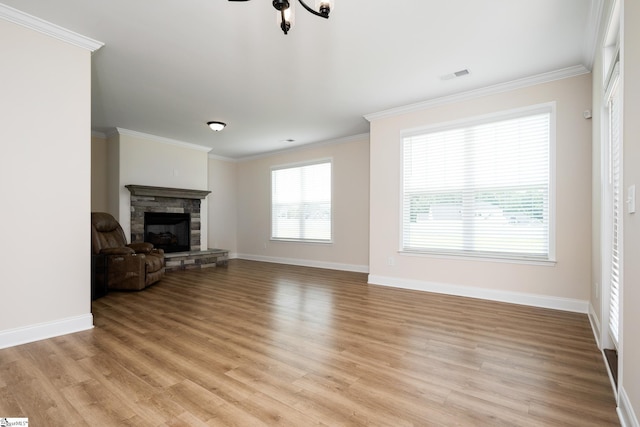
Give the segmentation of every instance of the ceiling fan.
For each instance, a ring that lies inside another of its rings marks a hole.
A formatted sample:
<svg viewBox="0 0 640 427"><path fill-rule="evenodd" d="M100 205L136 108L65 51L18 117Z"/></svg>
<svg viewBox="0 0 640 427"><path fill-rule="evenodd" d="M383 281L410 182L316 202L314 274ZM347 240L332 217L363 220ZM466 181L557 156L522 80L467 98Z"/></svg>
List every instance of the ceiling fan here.
<svg viewBox="0 0 640 427"><path fill-rule="evenodd" d="M293 24L293 8L291 5L289 0L273 0L272 3L273 7L277 10L280 18L280 26L284 33L287 34ZM301 5L309 12L317 16L328 19L331 8L332 10L334 0L315 0L317 10L315 10L310 7L302 0L298 0ZM248 1L250 0L227 0L233 2L241 2ZM293 2L296 0L290 0Z"/></svg>

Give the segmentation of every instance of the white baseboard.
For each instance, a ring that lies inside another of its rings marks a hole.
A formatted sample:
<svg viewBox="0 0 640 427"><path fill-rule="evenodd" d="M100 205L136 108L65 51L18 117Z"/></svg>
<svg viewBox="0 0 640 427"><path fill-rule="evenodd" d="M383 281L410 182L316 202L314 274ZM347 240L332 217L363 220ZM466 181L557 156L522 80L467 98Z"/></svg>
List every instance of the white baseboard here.
<svg viewBox="0 0 640 427"><path fill-rule="evenodd" d="M591 303L589 303L589 311L588 316L592 330L593 335L596 342L597 348L600 350L603 364L609 378L613 393L616 397L618 392L616 385L616 380L615 380L607 359L601 339L601 324L599 319L596 313L595 309Z"/></svg>
<svg viewBox="0 0 640 427"><path fill-rule="evenodd" d="M614 394L617 394L618 400L617 414L619 418L622 427L640 427L640 424L624 387L624 383L617 391L612 373L603 352L603 362L605 365L609 378L611 382ZM592 305L589 303L589 318L596 341L599 349L602 349L600 340L601 326L600 322Z"/></svg>
<svg viewBox="0 0 640 427"><path fill-rule="evenodd" d="M629 399L624 387L621 387L619 395L619 399L617 411L622 427L640 427L640 424Z"/></svg>
<svg viewBox="0 0 640 427"><path fill-rule="evenodd" d="M601 331L601 325L597 314L591 302L589 302L589 309L588 316L592 330L598 349L602 349L600 337Z"/></svg>
<svg viewBox="0 0 640 427"><path fill-rule="evenodd" d="M371 284L415 290L467 297L524 305L582 313L588 313L589 302L585 300L563 298L543 295L514 292L447 284L438 283L373 275L369 275L368 282Z"/></svg>
<svg viewBox="0 0 640 427"><path fill-rule="evenodd" d="M6 348L28 343L71 333L87 330L93 328L93 315L90 313L84 315L43 323L12 329L4 331L0 331L0 349Z"/></svg>
<svg viewBox="0 0 640 427"><path fill-rule="evenodd" d="M572 299L549 296L470 287L466 286L445 284L373 275L369 275L368 283L378 285L467 297L539 307L588 314L589 310L589 302L585 300ZM275 257L247 254L234 254L234 258L274 263L285 264L364 273L368 273L368 266L334 263L300 259Z"/></svg>
<svg viewBox="0 0 640 427"><path fill-rule="evenodd" d="M300 259L263 256L259 255L243 254L237 254L236 258L255 261L302 266L309 267L322 268L334 270L347 271L353 272L368 273L368 265L357 265L337 263Z"/></svg>

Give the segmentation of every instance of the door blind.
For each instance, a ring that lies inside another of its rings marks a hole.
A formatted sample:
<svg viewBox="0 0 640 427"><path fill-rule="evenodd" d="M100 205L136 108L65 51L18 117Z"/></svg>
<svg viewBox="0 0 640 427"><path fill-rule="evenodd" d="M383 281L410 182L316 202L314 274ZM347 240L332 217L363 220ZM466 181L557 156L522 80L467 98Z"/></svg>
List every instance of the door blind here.
<svg viewBox="0 0 640 427"><path fill-rule="evenodd" d="M611 186L612 207L611 252L609 319L609 326L610 334L616 346L618 345L619 335L619 321L620 315L622 246L621 242L622 232L622 155L621 126L621 102L618 89L618 80L617 73L614 73L610 87L610 96L608 101L609 123Z"/></svg>

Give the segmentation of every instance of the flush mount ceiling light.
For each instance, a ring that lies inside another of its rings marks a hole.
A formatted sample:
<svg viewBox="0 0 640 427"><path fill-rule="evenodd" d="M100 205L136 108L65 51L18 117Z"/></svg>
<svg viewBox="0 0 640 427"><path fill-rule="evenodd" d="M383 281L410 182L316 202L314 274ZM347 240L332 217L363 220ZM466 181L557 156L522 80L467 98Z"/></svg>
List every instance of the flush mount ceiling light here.
<svg viewBox="0 0 640 427"><path fill-rule="evenodd" d="M226 127L226 124L222 122L216 121L211 121L206 124L214 131L220 131Z"/></svg>
<svg viewBox="0 0 640 427"><path fill-rule="evenodd" d="M284 34L288 34L288 32L293 25L294 21L294 8L295 0L273 0L272 3L273 7L277 10L277 19ZM310 7L302 0L298 0L301 5L309 12L313 15L328 19L329 18L329 14L333 7L334 0L315 0L316 9L315 10ZM228 0L237 2L242 1L249 1L247 0Z"/></svg>

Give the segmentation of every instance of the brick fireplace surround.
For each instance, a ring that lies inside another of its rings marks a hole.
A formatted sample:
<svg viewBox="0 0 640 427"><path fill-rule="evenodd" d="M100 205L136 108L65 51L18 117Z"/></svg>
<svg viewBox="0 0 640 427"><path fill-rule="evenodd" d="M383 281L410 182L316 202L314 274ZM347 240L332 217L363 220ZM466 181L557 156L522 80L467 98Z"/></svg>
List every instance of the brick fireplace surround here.
<svg viewBox="0 0 640 427"><path fill-rule="evenodd" d="M144 242L144 212L177 213L189 213L191 217L190 228L191 252L177 252L165 254L166 267L167 271L182 269L199 268L226 264L228 252L221 249L209 249L201 250L201 200L205 199L211 191L134 185L125 185L131 194L131 243Z"/></svg>

